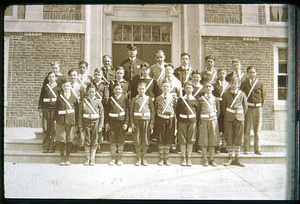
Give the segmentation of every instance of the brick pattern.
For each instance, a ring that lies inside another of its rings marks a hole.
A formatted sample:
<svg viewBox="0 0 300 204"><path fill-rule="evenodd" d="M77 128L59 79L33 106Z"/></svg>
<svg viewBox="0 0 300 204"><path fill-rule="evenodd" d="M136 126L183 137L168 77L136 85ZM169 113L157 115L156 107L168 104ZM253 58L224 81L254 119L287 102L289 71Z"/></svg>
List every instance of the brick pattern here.
<svg viewBox="0 0 300 204"><path fill-rule="evenodd" d="M82 14L82 6L80 5L43 5L43 19L46 20L82 20L83 15Z"/></svg>
<svg viewBox="0 0 300 204"><path fill-rule="evenodd" d="M211 23L230 24L242 24L242 7L241 5L229 4L205 4L205 23Z"/></svg>
<svg viewBox="0 0 300 204"><path fill-rule="evenodd" d="M5 36L9 36L9 52L8 75L8 84L7 95L8 105L6 111L6 123L7 127L41 127L41 121L37 110L39 95L44 78L51 69L50 64L53 61L57 60L61 62L61 72L67 75L67 71L72 68L77 68L81 57L81 34L71 34L21 33L6 33Z"/></svg>
<svg viewBox="0 0 300 204"><path fill-rule="evenodd" d="M215 65L216 69L223 68L227 70L227 73L231 73L232 69L231 62L232 59L237 58L241 60L243 73L246 73L246 68L251 65L256 67L258 71L257 77L263 82L267 94L263 111L263 119L262 130L275 130L274 99L274 55L273 46L274 42L287 42L287 39L259 38L259 40L244 40L244 38L234 37L203 37L205 54L206 55L212 55L216 58Z"/></svg>
<svg viewBox="0 0 300 204"><path fill-rule="evenodd" d="M258 6L259 24L262 25L266 25L266 10L265 5L260 5Z"/></svg>

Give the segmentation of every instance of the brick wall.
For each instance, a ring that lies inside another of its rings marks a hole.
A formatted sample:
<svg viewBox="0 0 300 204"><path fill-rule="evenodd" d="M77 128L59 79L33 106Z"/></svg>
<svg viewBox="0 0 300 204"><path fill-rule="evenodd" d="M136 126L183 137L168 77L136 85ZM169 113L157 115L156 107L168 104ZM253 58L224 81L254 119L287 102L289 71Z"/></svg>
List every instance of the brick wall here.
<svg viewBox="0 0 300 204"><path fill-rule="evenodd" d="M265 5L260 5L258 6L259 24L262 25L266 25L266 10Z"/></svg>
<svg viewBox="0 0 300 204"><path fill-rule="evenodd" d="M237 4L238 5L232 4L205 4L205 23L213 23L232 24L242 24L242 6Z"/></svg>
<svg viewBox="0 0 300 204"><path fill-rule="evenodd" d="M83 20L83 16L84 16L82 11L83 6L81 5L43 5L43 19L52 20Z"/></svg>
<svg viewBox="0 0 300 204"><path fill-rule="evenodd" d="M69 69L78 67L78 63L81 59L82 54L81 50L82 35L78 34L64 34L30 33L5 33L5 36L9 36L9 52L8 75L8 84L7 95L8 105L6 110L7 118L6 123L7 127L41 127L41 120L39 117L37 109L39 96L41 88L44 78L51 68L50 65L51 62L57 60L61 62L61 73L66 74Z"/></svg>
<svg viewBox="0 0 300 204"><path fill-rule="evenodd" d="M203 37L204 45L205 43L204 49L205 55L212 55L216 58L215 65L216 69L223 68L227 70L227 73L230 73L232 69L231 62L232 58L237 58L241 60L243 73L246 73L246 68L251 65L255 66L258 71L257 77L263 82L267 94L263 111L263 119L262 130L274 130L275 117L274 112L274 55L273 46L274 42L287 42L287 39L263 38L249 40L249 38L244 40L244 38L240 37Z"/></svg>

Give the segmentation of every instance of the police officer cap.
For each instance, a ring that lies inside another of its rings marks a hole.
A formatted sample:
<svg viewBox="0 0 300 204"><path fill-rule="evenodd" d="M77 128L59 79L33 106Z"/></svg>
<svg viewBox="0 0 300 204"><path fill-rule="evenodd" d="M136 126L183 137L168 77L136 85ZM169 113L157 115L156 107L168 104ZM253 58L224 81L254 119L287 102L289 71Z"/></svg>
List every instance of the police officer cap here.
<svg viewBox="0 0 300 204"><path fill-rule="evenodd" d="M208 59L213 59L211 60L215 61L215 58L211 55L207 56L205 58L206 62Z"/></svg>
<svg viewBox="0 0 300 204"><path fill-rule="evenodd" d="M232 60L232 63L240 63L240 60L236 58Z"/></svg>
<svg viewBox="0 0 300 204"><path fill-rule="evenodd" d="M137 45L132 43L132 44L127 45L128 50L137 50Z"/></svg>

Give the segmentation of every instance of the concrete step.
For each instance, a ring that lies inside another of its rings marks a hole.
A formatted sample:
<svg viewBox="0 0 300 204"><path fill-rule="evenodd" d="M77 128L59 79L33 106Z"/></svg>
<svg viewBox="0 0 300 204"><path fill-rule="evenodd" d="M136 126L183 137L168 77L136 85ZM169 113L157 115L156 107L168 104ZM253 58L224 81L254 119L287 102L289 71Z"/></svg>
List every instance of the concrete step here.
<svg viewBox="0 0 300 204"><path fill-rule="evenodd" d="M25 150L23 151L32 150L38 150L42 151L42 140L36 139L10 139L6 140L5 139L5 144L4 146L6 150ZM286 150L286 145L282 143L276 142L265 141L261 141L262 145L262 152L285 152ZM133 141L125 141L124 151L134 151ZM107 141L103 141L101 144L101 150L105 151L109 151L110 149L110 143ZM158 151L158 148L156 143L151 142L150 145L150 149L153 151ZM253 141L251 145L251 150L254 151ZM241 151L243 152L243 146Z"/></svg>
<svg viewBox="0 0 300 204"><path fill-rule="evenodd" d="M25 151L21 150L4 150L4 162L25 163L60 163L60 155L58 152L52 153L42 153L36 150ZM240 154L240 161L245 164L286 164L286 154L281 152L267 152L262 155L258 155L252 154L248 155ZM105 164L110 161L111 157L109 152L104 152L100 154L96 154L96 164ZM71 153L70 160L71 163L83 163L85 159L85 152L79 152L77 153ZM132 152L124 152L123 156L123 160L124 164L134 164L136 161L136 154ZM159 153L155 152L147 154L147 162L150 164L157 164L159 161ZM180 153L176 154L171 153L169 156L170 163L180 165L182 157ZM224 163L228 160L228 154L216 154L215 159L216 163L220 165ZM202 163L202 155L197 153L192 153L192 163L198 165Z"/></svg>

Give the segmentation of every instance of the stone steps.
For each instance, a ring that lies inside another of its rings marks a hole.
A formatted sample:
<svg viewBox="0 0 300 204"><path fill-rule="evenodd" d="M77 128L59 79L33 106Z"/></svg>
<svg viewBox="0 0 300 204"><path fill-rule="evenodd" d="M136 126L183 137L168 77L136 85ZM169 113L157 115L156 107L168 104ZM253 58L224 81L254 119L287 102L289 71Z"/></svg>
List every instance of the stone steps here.
<svg viewBox="0 0 300 204"><path fill-rule="evenodd" d="M9 140L5 140L5 149L10 150L25 150L23 151L32 150L42 151L42 140L36 139L11 139ZM266 141L262 141L262 152L285 152L286 150L286 145L281 143L275 142ZM133 141L125 141L124 151L134 151ZM110 149L110 143L107 141L103 141L101 144L101 150L104 151L109 151ZM158 151L157 144L152 142L151 141L150 146L150 147L152 151ZM251 150L254 150L253 143L253 141L251 145ZM243 146L241 150L243 153ZM58 152L58 150L55 151Z"/></svg>
<svg viewBox="0 0 300 204"><path fill-rule="evenodd" d="M52 153L42 153L41 151L33 150L24 151L22 150L5 150L4 153L5 157L4 158L5 162L24 163L60 163L60 155L58 152ZM283 152L266 152L262 155L258 155L252 154L248 155L240 154L240 159L242 163L247 164L286 164L286 154ZM110 161L111 157L109 152L103 152L96 155L96 164L105 164ZM85 152L79 152L77 153L71 153L70 159L71 163L83 163L85 159ZM136 160L136 154L132 152L124 152L123 156L123 160L124 164L134 164ZM159 160L159 153L155 152L147 154L147 162L150 164L157 164ZM181 162L181 155L179 152L178 154L170 153L169 157L170 163L179 165ZM228 154L215 154L215 161L220 165L224 163L228 160ZM202 164L202 155L197 153L192 153L192 164Z"/></svg>

